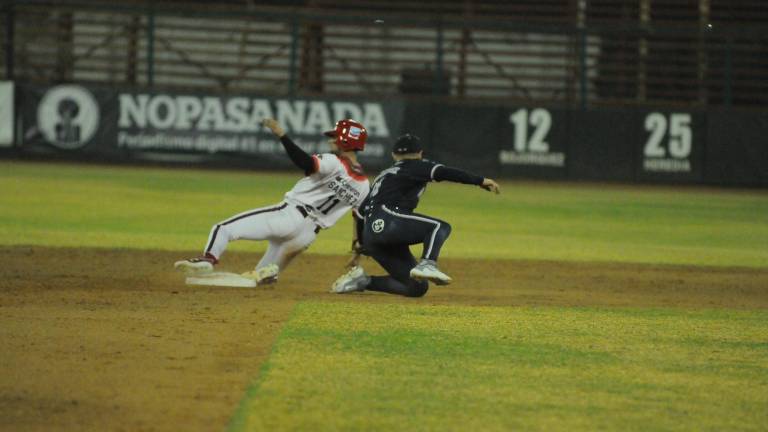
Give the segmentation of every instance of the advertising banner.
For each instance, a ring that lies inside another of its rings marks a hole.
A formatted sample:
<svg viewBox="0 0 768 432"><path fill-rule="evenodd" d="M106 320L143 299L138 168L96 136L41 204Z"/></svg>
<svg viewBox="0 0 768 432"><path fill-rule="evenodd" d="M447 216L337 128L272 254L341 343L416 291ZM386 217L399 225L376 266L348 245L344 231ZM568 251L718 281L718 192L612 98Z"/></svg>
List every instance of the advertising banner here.
<svg viewBox="0 0 768 432"><path fill-rule="evenodd" d="M327 139L322 133L333 128L337 120L351 118L360 121L368 130L368 139L365 150L359 156L365 166L381 167L389 163L389 146L400 130L404 110L401 102L336 101L320 99L280 99L239 96L211 96L157 93L120 93L117 108L119 114L116 129L116 146L133 154L141 153L147 156L162 154L166 160L173 155L225 155L246 157L256 166L269 167L292 166L279 141L269 130L262 127L261 122L264 118L275 118L297 144L309 153L328 152Z"/></svg>
<svg viewBox="0 0 768 432"><path fill-rule="evenodd" d="M310 154L329 150L323 132L332 129L337 120L350 117L366 125L369 141L359 158L370 175L393 164L390 153L394 140L405 131L419 135L425 145L425 157L484 176L677 183L698 183L732 185L768 185L768 150L764 137L768 132L768 121L763 113L722 110L695 112L683 110L607 109L566 110L537 106L501 106L417 101L263 97L250 95L212 95L155 91L144 92L66 84L51 86L19 85L0 83L0 148L19 143L23 152L82 160L147 161L272 169L294 168L277 138L261 125L263 118L274 117L297 144Z"/></svg>
<svg viewBox="0 0 768 432"><path fill-rule="evenodd" d="M74 85L62 85L53 87L24 87L24 148L31 151L94 153L108 157L187 163L229 162L260 168L289 168L293 166L276 137L261 125L263 118L276 118L292 139L308 153L328 152L327 139L322 133L332 128L338 119L352 118L363 123L368 131L368 142L359 159L367 167L381 168L390 164L389 147L400 131L404 109L402 102L383 102L313 99L266 98L247 96L218 96L153 92L136 92L91 88Z"/></svg>
<svg viewBox="0 0 768 432"><path fill-rule="evenodd" d="M14 139L14 118L14 86L13 82L0 82L0 147L9 147L13 145Z"/></svg>

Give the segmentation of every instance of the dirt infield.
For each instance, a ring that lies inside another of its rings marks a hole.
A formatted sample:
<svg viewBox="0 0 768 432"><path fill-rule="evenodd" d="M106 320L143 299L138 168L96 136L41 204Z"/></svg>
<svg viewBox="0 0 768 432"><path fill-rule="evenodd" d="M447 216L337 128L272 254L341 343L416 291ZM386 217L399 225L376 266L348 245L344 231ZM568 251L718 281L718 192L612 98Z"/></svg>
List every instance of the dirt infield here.
<svg viewBox="0 0 768 432"><path fill-rule="evenodd" d="M252 378L256 377L293 305L302 300L428 304L719 308L768 308L768 270L582 263L470 260L444 260L441 267L457 281L449 287L433 287L423 299L408 299L374 293L340 296L327 293L329 285L339 274L346 257L310 255L300 256L276 286L257 289L186 287L181 276L171 271L171 263L185 254L152 251L0 247L0 368L0 430L177 430L198 431L223 430ZM257 254L228 254L223 269L245 271L257 260ZM368 270L376 268L367 260Z"/></svg>

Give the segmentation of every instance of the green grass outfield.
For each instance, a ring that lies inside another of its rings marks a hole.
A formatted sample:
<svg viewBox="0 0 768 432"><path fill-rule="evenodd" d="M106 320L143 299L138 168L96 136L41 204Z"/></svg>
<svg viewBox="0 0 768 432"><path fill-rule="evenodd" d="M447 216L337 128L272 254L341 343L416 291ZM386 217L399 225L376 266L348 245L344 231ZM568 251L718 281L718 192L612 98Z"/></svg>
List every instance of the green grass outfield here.
<svg viewBox="0 0 768 432"><path fill-rule="evenodd" d="M434 306L421 299L402 304L368 304L336 296L325 302L299 303L281 333L271 355L233 415L229 430L768 430L768 313L764 310L720 310ZM466 185L431 184L419 210L449 221L455 229L443 252L449 257L565 260L768 268L768 193L761 191L584 184L505 182L500 197ZM12 162L0 162L0 244L147 249L190 251L202 249L211 225L241 211L278 202L299 177L296 173L261 173ZM350 244L349 220L320 235L310 253L345 254ZM238 242L232 250L262 251L264 243Z"/></svg>
<svg viewBox="0 0 768 432"><path fill-rule="evenodd" d="M503 193L497 197L476 187L446 183L430 185L418 210L446 220L454 226L453 234L443 250L444 257L465 257L653 263L729 266L768 267L768 194L764 191L740 191L691 188L636 187L586 184L580 185L511 182L502 183ZM199 250L204 247L211 225L242 211L279 202L300 174L209 171L178 169L111 167L83 165L0 162L0 244L111 247L169 250ZM311 253L342 254L349 248L351 216L320 235ZM230 250L264 251L265 243L235 242Z"/></svg>
<svg viewBox="0 0 768 432"><path fill-rule="evenodd" d="M765 430L768 425L768 311L683 311L652 309L622 309L376 305L333 303L301 303L284 329L260 377L249 390L230 425L229 431L266 430L431 430L435 431L570 430L722 430Z"/></svg>

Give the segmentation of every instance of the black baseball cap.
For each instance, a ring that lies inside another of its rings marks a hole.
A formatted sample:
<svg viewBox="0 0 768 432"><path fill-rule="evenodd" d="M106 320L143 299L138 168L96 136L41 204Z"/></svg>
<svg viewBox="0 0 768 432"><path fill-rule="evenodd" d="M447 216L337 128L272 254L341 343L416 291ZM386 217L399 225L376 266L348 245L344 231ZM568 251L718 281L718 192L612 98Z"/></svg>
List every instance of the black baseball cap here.
<svg viewBox="0 0 768 432"><path fill-rule="evenodd" d="M397 138L394 144L392 149L392 153L397 154L402 154L417 153L423 150L420 139L418 136L410 134L406 134Z"/></svg>

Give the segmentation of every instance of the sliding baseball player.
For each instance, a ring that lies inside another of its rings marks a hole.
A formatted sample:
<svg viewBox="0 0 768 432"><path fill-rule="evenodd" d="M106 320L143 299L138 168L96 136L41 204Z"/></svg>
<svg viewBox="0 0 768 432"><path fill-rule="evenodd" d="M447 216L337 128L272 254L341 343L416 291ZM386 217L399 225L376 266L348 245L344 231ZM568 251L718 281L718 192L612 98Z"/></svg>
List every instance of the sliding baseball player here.
<svg viewBox="0 0 768 432"><path fill-rule="evenodd" d="M280 140L289 158L305 174L285 196L283 200L275 205L249 210L231 217L214 225L211 230L202 256L175 262L174 267L187 273L203 273L212 272L224 253L229 243L236 240L265 240L269 242L267 250L254 270L242 275L256 280L257 284L276 283L279 273L298 255L312 244L320 231L332 227L349 209L357 209L369 192L369 181L357 159L357 152L364 150L368 132L361 123L348 119L338 121L334 129L324 133L329 139L330 153L309 155L295 144L275 119L265 119L262 124L271 130Z"/></svg>

